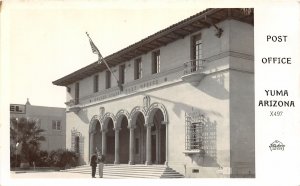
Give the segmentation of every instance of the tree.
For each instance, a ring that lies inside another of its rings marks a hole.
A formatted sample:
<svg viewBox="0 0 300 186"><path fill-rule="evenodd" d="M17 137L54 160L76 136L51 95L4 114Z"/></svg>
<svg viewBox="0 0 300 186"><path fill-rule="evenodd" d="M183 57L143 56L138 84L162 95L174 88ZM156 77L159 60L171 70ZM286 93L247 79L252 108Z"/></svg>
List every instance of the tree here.
<svg viewBox="0 0 300 186"><path fill-rule="evenodd" d="M33 162L38 155L39 148L40 144L41 141L45 141L45 137L41 135L43 131L44 133L44 130L40 128L37 124L35 120L23 118L11 118L10 123L10 133L11 145L15 147L16 151L20 152L21 163L26 163Z"/></svg>

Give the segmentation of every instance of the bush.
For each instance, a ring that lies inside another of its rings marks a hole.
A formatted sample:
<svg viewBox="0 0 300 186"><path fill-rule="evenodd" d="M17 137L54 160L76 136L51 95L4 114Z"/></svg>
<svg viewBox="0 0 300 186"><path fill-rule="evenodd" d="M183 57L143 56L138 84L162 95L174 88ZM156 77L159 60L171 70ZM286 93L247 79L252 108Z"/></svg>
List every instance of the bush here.
<svg viewBox="0 0 300 186"><path fill-rule="evenodd" d="M61 149L55 151L51 151L49 156L51 160L51 164L50 166L58 167L60 168L64 168L73 167L78 165L78 158L75 152L67 150Z"/></svg>
<svg viewBox="0 0 300 186"><path fill-rule="evenodd" d="M38 158L35 161L35 163L37 167L49 167L51 164L51 158L49 156L47 151L40 151L39 154Z"/></svg>
<svg viewBox="0 0 300 186"><path fill-rule="evenodd" d="M50 152L44 151L40 151L35 155L35 159L31 161L29 165L33 166L33 161L34 161L36 167L56 167L62 169L78 166L78 158L76 153L75 152L63 149L58 149L60 150L54 150L49 153ZM21 159L19 155L17 155L11 154L11 167L15 167L17 164L17 160L19 164L21 160Z"/></svg>

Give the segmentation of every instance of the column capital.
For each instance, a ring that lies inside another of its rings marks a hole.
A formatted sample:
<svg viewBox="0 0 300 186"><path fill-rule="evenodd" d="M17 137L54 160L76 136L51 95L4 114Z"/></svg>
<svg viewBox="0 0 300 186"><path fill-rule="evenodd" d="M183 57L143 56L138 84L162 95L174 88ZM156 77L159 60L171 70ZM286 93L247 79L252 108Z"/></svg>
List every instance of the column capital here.
<svg viewBox="0 0 300 186"><path fill-rule="evenodd" d="M169 123L166 121L161 121L161 124L167 125Z"/></svg>
<svg viewBox="0 0 300 186"><path fill-rule="evenodd" d="M119 127L117 127L112 129L115 131L120 131L122 129Z"/></svg>
<svg viewBox="0 0 300 186"><path fill-rule="evenodd" d="M137 127L134 125L129 125L127 128L131 130L132 129L133 130Z"/></svg>
<svg viewBox="0 0 300 186"><path fill-rule="evenodd" d="M155 126L154 125L154 123L152 123L148 122L150 123L145 123L144 126L149 127Z"/></svg>

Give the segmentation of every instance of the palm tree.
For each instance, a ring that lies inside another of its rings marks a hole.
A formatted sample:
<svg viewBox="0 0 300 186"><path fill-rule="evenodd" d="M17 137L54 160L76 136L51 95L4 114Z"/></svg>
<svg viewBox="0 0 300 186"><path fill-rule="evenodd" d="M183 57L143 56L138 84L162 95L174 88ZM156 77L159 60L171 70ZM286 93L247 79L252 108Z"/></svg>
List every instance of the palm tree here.
<svg viewBox="0 0 300 186"><path fill-rule="evenodd" d="M37 125L35 120L34 120L23 118L17 119L19 118L11 118L10 123L11 124L10 129L10 133L11 145L14 146L17 151L20 150L20 153L21 163L25 163L28 164L28 163L33 161L37 157L37 153L39 150L40 143L41 141L45 141L45 137L40 134L45 131L42 129Z"/></svg>

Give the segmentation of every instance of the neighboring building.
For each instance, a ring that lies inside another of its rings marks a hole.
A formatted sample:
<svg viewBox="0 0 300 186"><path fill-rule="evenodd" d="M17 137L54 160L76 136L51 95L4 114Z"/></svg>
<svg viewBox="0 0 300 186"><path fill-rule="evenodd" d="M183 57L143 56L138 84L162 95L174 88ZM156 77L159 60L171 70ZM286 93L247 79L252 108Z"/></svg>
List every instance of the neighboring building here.
<svg viewBox="0 0 300 186"><path fill-rule="evenodd" d="M255 169L254 68L254 40L253 13L247 16L239 9L208 9L158 32L105 58L113 73L118 77L123 89L118 88L116 80L104 64L93 63L53 82L53 84L66 87L67 98L66 102L67 108L66 114L67 126L66 132L67 142L66 147L78 151L83 159L83 163L88 163L90 155L98 148L106 155L107 163L124 164L165 164L178 171L187 177L255 177Z"/></svg>
<svg viewBox="0 0 300 186"><path fill-rule="evenodd" d="M35 106L30 104L29 100L27 100L26 104L10 104L10 117L19 118L25 117L24 118L36 120L36 121L40 128L46 130L41 134L47 139L41 142L40 150L45 150L50 151L60 149L66 149L66 109L64 108L55 107Z"/></svg>

